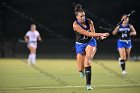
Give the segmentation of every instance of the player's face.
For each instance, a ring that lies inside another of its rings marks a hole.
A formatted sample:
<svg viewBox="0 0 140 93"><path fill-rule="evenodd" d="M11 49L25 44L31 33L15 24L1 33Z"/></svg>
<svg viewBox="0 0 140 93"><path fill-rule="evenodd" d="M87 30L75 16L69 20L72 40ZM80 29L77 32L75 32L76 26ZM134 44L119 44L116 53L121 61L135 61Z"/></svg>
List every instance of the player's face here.
<svg viewBox="0 0 140 93"><path fill-rule="evenodd" d="M36 29L36 25L31 25L31 31L35 31Z"/></svg>
<svg viewBox="0 0 140 93"><path fill-rule="evenodd" d="M75 17L79 20L78 21L82 23L85 22L85 12L78 12L78 15Z"/></svg>
<svg viewBox="0 0 140 93"><path fill-rule="evenodd" d="M128 15L124 15L121 20L125 19L124 20L123 23L128 23L129 21L129 17L126 16Z"/></svg>

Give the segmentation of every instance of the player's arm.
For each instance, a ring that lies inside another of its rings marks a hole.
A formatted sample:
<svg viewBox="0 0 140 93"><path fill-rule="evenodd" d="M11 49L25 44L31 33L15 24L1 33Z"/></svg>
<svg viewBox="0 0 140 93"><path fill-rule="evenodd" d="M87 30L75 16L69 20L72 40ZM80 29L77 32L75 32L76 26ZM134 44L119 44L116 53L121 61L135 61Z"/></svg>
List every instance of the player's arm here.
<svg viewBox="0 0 140 93"><path fill-rule="evenodd" d="M81 34L86 35L84 36L94 37L107 36L107 34L105 33L100 33L88 32L80 27L75 21L73 24L73 28L75 32L76 31Z"/></svg>
<svg viewBox="0 0 140 93"><path fill-rule="evenodd" d="M136 31L134 27L132 26L134 25L130 25L131 33L130 31L130 36L136 36Z"/></svg>
<svg viewBox="0 0 140 93"><path fill-rule="evenodd" d="M42 41L42 39L39 32L38 31L38 35L37 39L40 41Z"/></svg>
<svg viewBox="0 0 140 93"><path fill-rule="evenodd" d="M25 42L28 42L28 38L27 33L24 37Z"/></svg>
<svg viewBox="0 0 140 93"><path fill-rule="evenodd" d="M90 31L94 33L95 33L95 30L94 25L92 21L93 20L88 19L88 21L90 25Z"/></svg>
<svg viewBox="0 0 140 93"><path fill-rule="evenodd" d="M39 42L40 41L42 41L42 39L40 35L38 37Z"/></svg>
<svg viewBox="0 0 140 93"><path fill-rule="evenodd" d="M114 35L116 35L118 33L119 27L120 26L117 26L112 33Z"/></svg>
<svg viewBox="0 0 140 93"><path fill-rule="evenodd" d="M94 25L92 21L93 20L88 19L88 21L90 25L90 31L94 33L95 33L95 30ZM108 35L107 36L103 36L95 37L95 38L103 40L104 39L110 34L108 33L107 32Z"/></svg>

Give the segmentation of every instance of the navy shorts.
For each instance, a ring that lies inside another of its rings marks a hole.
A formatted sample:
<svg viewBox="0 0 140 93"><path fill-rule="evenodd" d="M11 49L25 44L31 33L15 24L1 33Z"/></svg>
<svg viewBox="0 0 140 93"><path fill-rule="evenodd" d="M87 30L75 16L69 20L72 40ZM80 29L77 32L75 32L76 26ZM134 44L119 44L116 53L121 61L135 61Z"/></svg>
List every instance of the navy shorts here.
<svg viewBox="0 0 140 93"><path fill-rule="evenodd" d="M94 46L96 47L97 45L96 40L97 39L93 38L91 40L86 43L81 43L77 42L75 43L76 53L76 54L80 53L78 54L83 54L85 52L85 48L89 45Z"/></svg>

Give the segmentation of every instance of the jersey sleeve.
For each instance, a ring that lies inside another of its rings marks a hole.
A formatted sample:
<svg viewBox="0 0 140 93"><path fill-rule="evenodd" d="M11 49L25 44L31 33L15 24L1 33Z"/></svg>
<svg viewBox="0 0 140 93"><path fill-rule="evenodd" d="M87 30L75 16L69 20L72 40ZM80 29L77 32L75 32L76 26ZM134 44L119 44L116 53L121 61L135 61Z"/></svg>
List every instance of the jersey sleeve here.
<svg viewBox="0 0 140 93"><path fill-rule="evenodd" d="M36 35L37 33L37 37L41 36L39 35L41 34L37 31Z"/></svg>
<svg viewBox="0 0 140 93"><path fill-rule="evenodd" d="M25 36L29 37L30 33L29 31L28 31Z"/></svg>

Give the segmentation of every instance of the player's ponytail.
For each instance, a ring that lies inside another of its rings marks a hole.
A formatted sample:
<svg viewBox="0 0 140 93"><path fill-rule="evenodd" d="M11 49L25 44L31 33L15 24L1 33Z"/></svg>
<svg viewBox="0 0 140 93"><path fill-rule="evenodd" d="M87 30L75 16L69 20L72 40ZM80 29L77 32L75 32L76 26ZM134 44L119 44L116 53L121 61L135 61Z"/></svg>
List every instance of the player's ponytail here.
<svg viewBox="0 0 140 93"><path fill-rule="evenodd" d="M79 12L84 12L83 8L82 10L82 5L81 4L77 4L75 7L74 12L77 17L78 13Z"/></svg>

